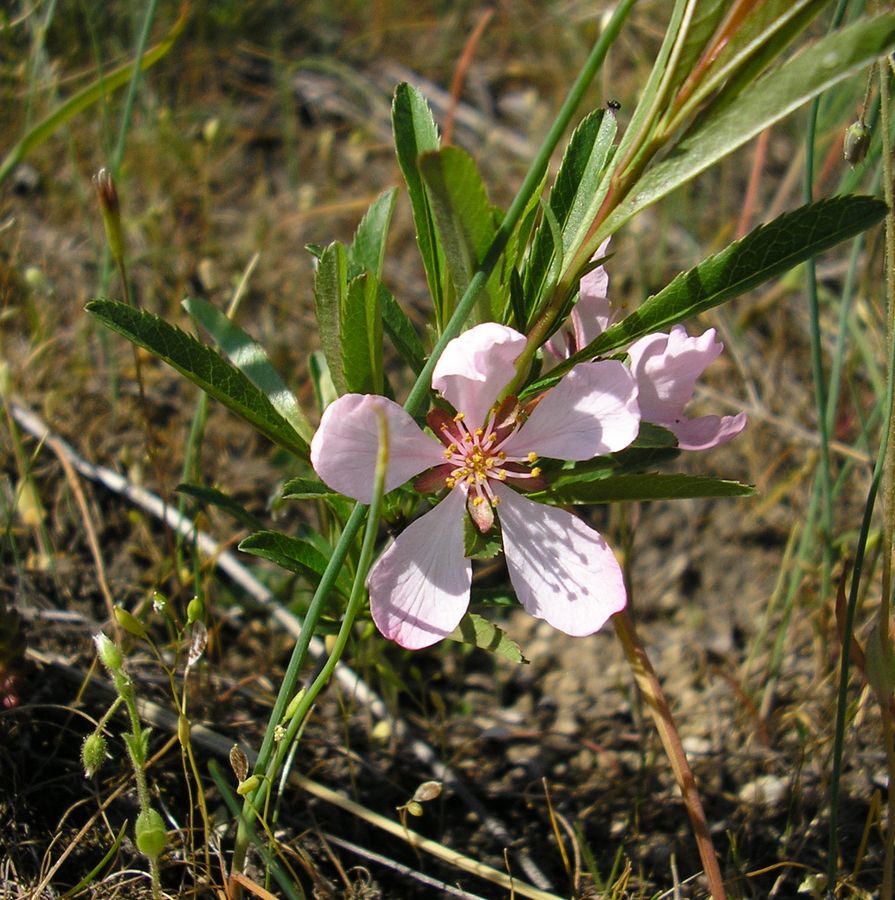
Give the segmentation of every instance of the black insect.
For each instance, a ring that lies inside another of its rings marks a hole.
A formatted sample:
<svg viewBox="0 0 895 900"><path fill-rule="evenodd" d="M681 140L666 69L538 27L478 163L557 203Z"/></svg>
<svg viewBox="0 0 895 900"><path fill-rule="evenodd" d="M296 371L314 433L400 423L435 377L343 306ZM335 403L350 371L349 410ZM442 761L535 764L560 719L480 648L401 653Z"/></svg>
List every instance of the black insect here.
<svg viewBox="0 0 895 900"><path fill-rule="evenodd" d="M621 103L615 100L610 100L606 102L608 108L614 111L619 111L621 108Z"/></svg>

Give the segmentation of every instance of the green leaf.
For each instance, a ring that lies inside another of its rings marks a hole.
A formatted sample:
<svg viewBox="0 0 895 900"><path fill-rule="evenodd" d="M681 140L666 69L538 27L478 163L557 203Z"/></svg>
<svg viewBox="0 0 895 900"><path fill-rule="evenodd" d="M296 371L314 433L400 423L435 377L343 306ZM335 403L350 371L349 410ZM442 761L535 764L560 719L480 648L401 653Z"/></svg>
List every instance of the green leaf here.
<svg viewBox="0 0 895 900"><path fill-rule="evenodd" d="M289 389L279 374L273 367L264 349L239 326L209 302L200 298L189 298L182 301L182 306L210 335L235 366L241 370L255 386L265 393L271 403L304 439L309 442L313 436L314 430L298 405L294 395Z"/></svg>
<svg viewBox="0 0 895 900"><path fill-rule="evenodd" d="M732 481L703 476L681 474L643 473L615 475L601 478L591 478L576 482L570 477L544 491L531 494L532 499L557 505L606 503L620 501L751 496L756 493L754 486Z"/></svg>
<svg viewBox="0 0 895 900"><path fill-rule="evenodd" d="M425 362L425 350L411 321L388 289L380 283L378 288L379 292L379 303L384 328L397 352L417 375L421 371Z"/></svg>
<svg viewBox="0 0 895 900"><path fill-rule="evenodd" d="M526 664L530 661L525 658L518 644L508 638L500 628L478 615L471 613L466 613L455 630L447 636L448 640L469 644L496 654L502 656L512 662L520 664Z"/></svg>
<svg viewBox="0 0 895 900"><path fill-rule="evenodd" d="M373 394L383 394L382 337L382 319L379 306L378 280L372 274L364 274L354 278L349 284L340 320L342 364L346 388L350 392Z"/></svg>
<svg viewBox="0 0 895 900"><path fill-rule="evenodd" d="M610 327L587 346L551 371L550 375L524 390L523 397L550 386L575 365L629 344L642 336L660 331L736 297L785 272L802 262L863 231L882 219L886 211L885 203L873 197L852 196L826 199L800 208L756 229L746 236L687 272L679 275L663 290L648 299L636 310L620 322Z"/></svg>
<svg viewBox="0 0 895 900"><path fill-rule="evenodd" d="M319 260L314 283L314 297L320 340L331 380L339 396L347 392L343 363L341 337L341 316L348 290L347 271L347 254L344 246L337 241L327 246Z"/></svg>
<svg viewBox="0 0 895 900"><path fill-rule="evenodd" d="M485 560L495 558L502 550L502 542L499 522L495 516L495 524L488 532L484 534L478 530L469 515L464 515L464 557L472 559Z"/></svg>
<svg viewBox="0 0 895 900"><path fill-rule="evenodd" d="M348 278L351 279L364 272L369 272L381 281L389 225L393 214L398 188L392 188L381 193L371 205L359 224L352 243L348 250Z"/></svg>
<svg viewBox="0 0 895 900"><path fill-rule="evenodd" d="M201 343L175 326L152 314L112 300L98 299L87 304L87 311L110 328L153 353L195 383L213 398L220 401L272 440L299 456L307 457L308 443L277 410L266 396L241 371L225 360L213 349Z"/></svg>
<svg viewBox="0 0 895 900"><path fill-rule="evenodd" d="M408 188L418 244L435 309L440 310L443 302L442 293L443 256L437 238L428 198L419 168L419 159L421 154L437 150L440 144L438 132L430 109L423 95L415 88L405 82L396 87L392 109L393 131L398 162Z"/></svg>
<svg viewBox="0 0 895 900"><path fill-rule="evenodd" d="M464 151L456 147L447 147L439 151L427 153L420 158L420 169L427 187L436 227L449 273L458 297L464 294L478 265L482 261L492 242L496 229L494 211L489 202L482 179L472 158ZM492 317L490 310L478 317L478 321L486 321ZM492 281L489 281L489 292L494 294Z"/></svg>
<svg viewBox="0 0 895 900"><path fill-rule="evenodd" d="M712 102L712 114L727 106L749 86L767 66L780 56L785 48L795 39L804 33L811 21L827 3L827 0L766 0L755 6L712 61L694 93L681 108L675 120L683 120L708 97L717 91L717 97Z"/></svg>
<svg viewBox="0 0 895 900"><path fill-rule="evenodd" d="M299 477L288 480L280 492L280 496L285 499L321 499L340 495L321 482L313 479Z"/></svg>
<svg viewBox="0 0 895 900"><path fill-rule="evenodd" d="M771 125L841 80L859 72L895 45L895 15L883 14L857 23L827 36L758 80L732 104L716 115L710 116L685 135L669 156L646 171L620 205L608 217L593 240L615 233L635 214L694 177Z"/></svg>
<svg viewBox="0 0 895 900"><path fill-rule="evenodd" d="M182 483L175 487L176 492L190 496L199 500L205 505L218 507L231 515L239 522L254 531L263 529L263 523L256 517L250 513L239 503L235 499L215 488L196 484Z"/></svg>
<svg viewBox="0 0 895 900"><path fill-rule="evenodd" d="M135 63L124 64L106 73L65 101L27 132L9 151L0 166L0 185L10 173L28 154L45 141L75 116L119 88L131 82ZM188 22L188 11L184 11L161 43L145 52L139 62L140 71L144 71L154 65L168 53Z"/></svg>
<svg viewBox="0 0 895 900"><path fill-rule="evenodd" d="M318 583L328 564L328 557L309 542L299 538L286 535L279 532L265 530L257 532L240 541L239 550L269 560L289 571L302 575L314 584ZM350 592L350 580L343 569L336 583L336 588L346 598Z"/></svg>

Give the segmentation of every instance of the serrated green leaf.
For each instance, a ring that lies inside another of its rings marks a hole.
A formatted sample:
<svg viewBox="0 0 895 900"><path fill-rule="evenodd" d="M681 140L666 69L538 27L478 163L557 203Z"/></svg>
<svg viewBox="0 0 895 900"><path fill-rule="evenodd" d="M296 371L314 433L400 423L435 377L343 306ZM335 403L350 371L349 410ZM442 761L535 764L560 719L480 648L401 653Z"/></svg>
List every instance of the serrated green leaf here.
<svg viewBox="0 0 895 900"><path fill-rule="evenodd" d="M855 74L892 49L895 44L895 15L884 14L859 21L822 39L758 80L731 105L716 115L709 116L684 136L670 155L646 171L619 206L610 214L592 239L595 247L603 237L615 233L634 215L703 171L765 129L841 80Z"/></svg>
<svg viewBox="0 0 895 900"><path fill-rule="evenodd" d="M472 559L485 560L495 558L502 550L502 542L499 522L495 516L495 524L487 533L483 534L476 527L469 515L464 515L464 557Z"/></svg>
<svg viewBox="0 0 895 900"><path fill-rule="evenodd" d="M366 273L355 278L349 284L340 319L342 365L346 388L350 392L373 394L383 394L382 337L382 320L379 304L378 280L371 274Z"/></svg>
<svg viewBox="0 0 895 900"><path fill-rule="evenodd" d="M324 483L313 479L298 477L287 481L280 492L280 496L285 499L321 499L333 496L342 496L328 488Z"/></svg>
<svg viewBox="0 0 895 900"><path fill-rule="evenodd" d="M185 483L181 483L175 487L175 491L199 500L206 505L218 507L231 515L239 522L252 530L262 530L264 526L260 520L249 512L239 503L235 499L219 490L208 486Z"/></svg>
<svg viewBox="0 0 895 900"><path fill-rule="evenodd" d="M348 250L348 278L352 279L364 272L369 272L381 281L389 225L393 214L398 188L391 188L381 193L371 205L360 222L351 245Z"/></svg>
<svg viewBox="0 0 895 900"><path fill-rule="evenodd" d="M453 632L447 636L448 640L469 644L496 654L518 664L526 664L530 661L525 658L518 644L508 638L500 628L478 615L471 613L467 613Z"/></svg>
<svg viewBox="0 0 895 900"><path fill-rule="evenodd" d="M344 246L337 241L326 247L319 260L314 283L314 297L320 340L332 383L339 395L345 394L347 390L343 364L341 333L341 312L345 304L348 289L347 270L347 254Z"/></svg>
<svg viewBox="0 0 895 900"><path fill-rule="evenodd" d="M587 477L580 481L575 481L572 476L564 476L562 483L553 485L545 491L530 494L532 499L553 504L592 504L625 501L641 501L665 499L707 498L749 496L756 494L754 486L732 481L697 475L654 473L613 475L601 478Z"/></svg>
<svg viewBox="0 0 895 900"><path fill-rule="evenodd" d="M410 367L415 374L419 374L425 362L425 350L411 321L387 288L379 283L379 302L384 329L396 350L402 358Z"/></svg>
<svg viewBox="0 0 895 900"><path fill-rule="evenodd" d="M687 272L679 275L663 290L648 299L625 319L611 326L588 345L551 371L550 375L525 390L521 395L526 396L549 387L576 364L610 352L648 334L658 332L736 297L785 272L802 262L863 231L882 219L886 210L885 203L873 197L853 196L831 198L804 206L756 229L746 236Z"/></svg>
<svg viewBox="0 0 895 900"><path fill-rule="evenodd" d="M254 385L240 370L224 359L213 349L201 343L175 326L152 314L115 301L100 299L87 303L87 311L110 328L156 355L195 383L213 398L221 402L272 440L299 456L307 457L308 444L294 428L275 408L265 394Z"/></svg>
<svg viewBox="0 0 895 900"><path fill-rule="evenodd" d="M241 551L272 561L288 571L294 572L307 578L315 585L326 570L328 559L321 551L305 540L273 531L265 530L254 533L242 540L238 546ZM350 593L350 582L346 573L342 571L336 583L336 587L345 598Z"/></svg>
<svg viewBox="0 0 895 900"><path fill-rule="evenodd" d="M209 334L234 365L238 368L265 394L276 409L307 442L311 440L314 430L296 401L295 397L271 363L264 349L239 326L210 303L200 298L189 298L182 301L182 306Z"/></svg>
<svg viewBox="0 0 895 900"><path fill-rule="evenodd" d="M464 294L473 275L489 248L496 230L494 211L489 202L484 184L473 160L466 152L456 147L446 147L441 150L424 154L419 159L420 170L427 188L436 228L447 266L457 297ZM486 321L491 318L493 307L500 301L494 295L493 276L487 285L492 298L492 309L479 312L478 321ZM453 310L444 310L449 315Z"/></svg>
<svg viewBox="0 0 895 900"><path fill-rule="evenodd" d="M423 96L417 89L405 82L396 87L392 109L392 121L397 159L408 189L419 248L435 310L440 310L443 302L442 289L443 256L437 237L428 198L419 168L419 158L421 154L437 150L440 143L438 132L428 104Z"/></svg>

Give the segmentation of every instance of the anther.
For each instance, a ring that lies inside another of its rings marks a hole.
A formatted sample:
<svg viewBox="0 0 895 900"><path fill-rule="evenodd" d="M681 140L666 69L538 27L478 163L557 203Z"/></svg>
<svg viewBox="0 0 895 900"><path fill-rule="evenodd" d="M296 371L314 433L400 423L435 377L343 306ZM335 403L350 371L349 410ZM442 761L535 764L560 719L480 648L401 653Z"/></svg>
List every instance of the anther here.
<svg viewBox="0 0 895 900"><path fill-rule="evenodd" d="M530 463L532 463L536 462L538 458L537 454L533 451L532 451L528 453L527 458Z"/></svg>

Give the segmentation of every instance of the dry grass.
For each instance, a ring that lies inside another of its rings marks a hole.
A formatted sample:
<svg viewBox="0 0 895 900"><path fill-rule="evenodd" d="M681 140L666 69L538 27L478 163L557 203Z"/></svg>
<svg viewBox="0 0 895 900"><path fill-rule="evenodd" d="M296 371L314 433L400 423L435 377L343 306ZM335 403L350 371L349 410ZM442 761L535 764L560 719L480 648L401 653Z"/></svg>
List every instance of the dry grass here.
<svg viewBox="0 0 895 900"><path fill-rule="evenodd" d="M712 369L703 405L729 413L747 401L752 424L737 442L692 464L760 487L757 500L664 502L601 514L601 524L632 561L634 610L681 725L733 897L793 897L805 876L824 870L837 641L816 547L795 559L814 479L816 444L802 281L791 277L705 321L722 329L730 352ZM139 614L160 590L180 614L197 591L208 608L211 642L189 682L188 707L208 817L200 815L196 780L171 732L173 632L162 616L147 614L161 659L133 640L127 662L154 717L149 781L172 834L162 880L171 897L222 896L224 859L234 837L206 764L222 747L199 733L200 724L248 749L259 743L292 641L259 605L147 513L66 469L59 455L7 419L0 432L4 521L0 606L19 611L30 654L14 658L16 706L0 713L0 897L59 896L92 874L77 895L101 898L150 896L143 861L126 833L112 853L115 836L138 812L121 741L122 715L109 722L110 760L96 781L83 779L79 743L110 704L89 638L109 620L104 580L115 602ZM178 301L197 294L224 306L254 253L261 254L239 314L309 410L314 407L306 360L316 345L309 243L348 239L370 200L400 179L387 135L389 91L402 72L445 89L482 10L475 4L389 2L277 4L266 2L197 8L173 55L148 73L137 103L120 182L134 294L139 304L189 328ZM700 896L699 863L673 780L611 634L575 642L514 613L506 625L532 662L522 668L450 645L411 656L358 633L349 662L468 788L468 796L449 790L410 825L437 843L526 881L519 855L532 857L559 896ZM0 195L0 347L13 395L85 458L173 501L197 398L196 390L154 358L141 359L158 460L150 465L130 347L98 332L82 308L101 288L102 231L89 180L114 142L122 97L77 118L31 156ZM413 879L418 872L480 897L508 896L505 888L441 862L370 823L359 806L390 819L432 773L411 746L344 689L333 686L316 707L292 770L340 791L359 807L335 807L306 784L286 789L275 826L280 849L310 897L412 897L448 892ZM497 5L469 66L463 99L473 128L458 125L454 135L477 157L495 202L505 204L596 32L590 4L509 0ZM41 6L3 33L2 134L16 135L80 83L129 55L141 5L60 5L40 45ZM755 150L748 148L618 236L611 266L613 297L631 305L735 236ZM877 709L856 677L841 811L841 869L854 872L838 896L872 896L882 858L878 804L885 779ZM270 502L294 464L222 409L212 406L201 446L201 477L279 529L299 528L309 512ZM858 456L836 505L842 557L849 555L866 493L868 449L858 429L879 389L870 360L882 360L878 311L859 290L851 333L867 345L846 355L847 393L836 426L837 470ZM630 111L652 60L665 3L646 3L638 11L591 103L617 99ZM758 172L752 224L798 202L799 124L773 131ZM405 197L393 222L385 281L422 324L427 300ZM828 334L834 334L845 250L822 261ZM307 585L260 565L257 576L296 612L307 599ZM231 547L247 531L220 511L203 511L198 526ZM484 829L469 795L508 827L513 848ZM868 284L882 252L873 238L860 271ZM174 3L162 3L156 21L159 35L175 19ZM877 599L870 590L860 621L868 621Z"/></svg>

